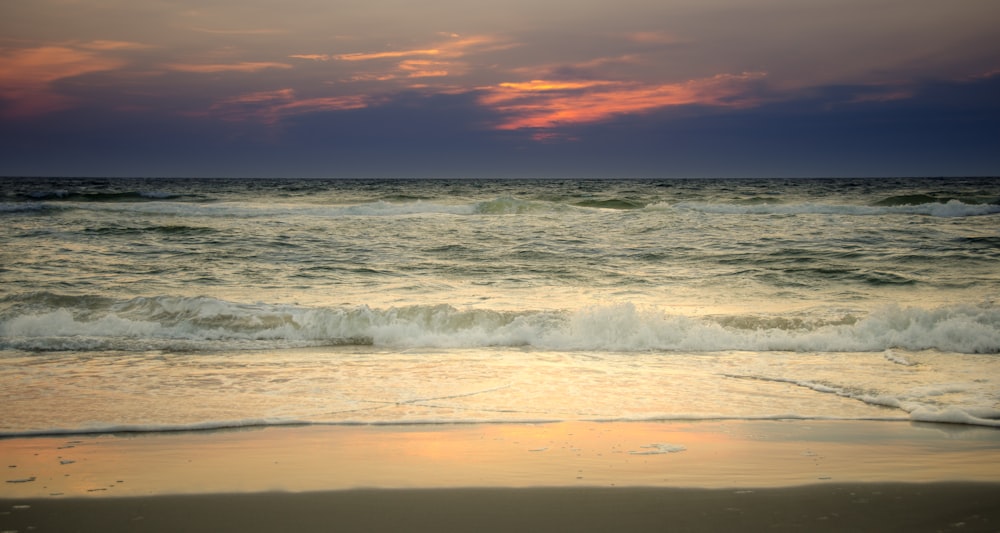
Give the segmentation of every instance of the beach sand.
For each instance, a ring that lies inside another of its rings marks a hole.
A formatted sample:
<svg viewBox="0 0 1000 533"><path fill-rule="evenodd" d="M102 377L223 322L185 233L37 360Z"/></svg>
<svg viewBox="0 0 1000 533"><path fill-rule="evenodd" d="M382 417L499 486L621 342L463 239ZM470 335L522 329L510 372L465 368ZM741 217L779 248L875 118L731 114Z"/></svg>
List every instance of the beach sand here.
<svg viewBox="0 0 1000 533"><path fill-rule="evenodd" d="M6 477L0 487L0 531L719 531L723 530L834 531L1000 531L1000 431L987 428L895 422L784 421L721 421L717 422L659 422L275 427L227 431L37 437L0 439Z"/></svg>
<svg viewBox="0 0 1000 533"><path fill-rule="evenodd" d="M884 484L834 484L757 490L641 488L437 489L413 490L363 490L299 493L267 493L121 498L28 500L3 519L5 530L34 531L134 531L207 532L230 531L264 532L287 531L499 531L868 531L997 531L1000 527L1000 485L951 484L888 485Z"/></svg>

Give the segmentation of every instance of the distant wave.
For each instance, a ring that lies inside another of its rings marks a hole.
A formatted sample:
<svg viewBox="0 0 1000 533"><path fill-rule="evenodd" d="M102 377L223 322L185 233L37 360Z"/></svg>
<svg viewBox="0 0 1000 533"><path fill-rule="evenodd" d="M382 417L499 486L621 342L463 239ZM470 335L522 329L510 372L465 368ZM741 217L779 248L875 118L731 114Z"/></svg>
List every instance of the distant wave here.
<svg viewBox="0 0 1000 533"><path fill-rule="evenodd" d="M10 211L43 209L48 205L56 205L60 208L74 208L98 211L131 212L166 215L217 217L239 217L243 218L301 216L324 218L337 217L400 217L422 215L511 215L556 212L575 207L570 205L545 201L525 200L508 197L501 197L492 200L455 203L419 199L410 201L391 201L381 200L355 204L331 205L304 203L286 204L279 202L256 203L238 202L192 202L170 201L148 202L92 202L48 204L44 202L2 204L11 206ZM32 205L27 209L21 205Z"/></svg>
<svg viewBox="0 0 1000 533"><path fill-rule="evenodd" d="M12 215L40 213L50 210L51 208L48 204L41 202L0 202L0 215Z"/></svg>
<svg viewBox="0 0 1000 533"><path fill-rule="evenodd" d="M612 199L603 199L587 200L575 203L574 205L581 207L588 207L606 209L621 209L625 210L632 209L642 209L647 204L637 201L625 199L614 198Z"/></svg>
<svg viewBox="0 0 1000 533"><path fill-rule="evenodd" d="M175 199L185 197L181 194L156 191L116 191L82 192L57 189L48 191L38 191L26 194L24 198L30 201L56 201L79 202L126 202L151 201Z"/></svg>
<svg viewBox="0 0 1000 533"><path fill-rule="evenodd" d="M501 197L489 201L477 202L472 208L471 213L475 214L494 215L502 215L536 213L552 211L559 208L560 204L550 202L534 200L525 200L512 197Z"/></svg>
<svg viewBox="0 0 1000 533"><path fill-rule="evenodd" d="M872 205L879 206L910 206L930 204L946 204L955 201L962 203L973 205L1000 204L1000 199L993 198L988 200L972 198L962 198L924 194L908 194L891 196L876 202Z"/></svg>
<svg viewBox="0 0 1000 533"><path fill-rule="evenodd" d="M940 217L965 217L991 215L1000 213L1000 204L971 204L953 199L945 202L910 203L904 200L884 204L868 205L845 205L814 203L776 203L742 204L691 202L682 202L674 204L659 203L649 207L656 209L680 209L713 214L744 215L807 215L811 214L828 215L868 216L900 214L905 215L920 215Z"/></svg>
<svg viewBox="0 0 1000 533"><path fill-rule="evenodd" d="M663 351L713 352L726 350L860 352L881 351L892 348L973 353L1000 353L1000 308L960 305L927 309L887 307L862 317L846 316L833 321L796 317L755 316L689 317L623 304L564 311L511 311L480 309L459 309L449 305L425 305L380 309L365 306L320 308L280 305L234 303L211 298L182 298L165 296L118 301L97 297L77 297L43 293L5 298L0 316L0 348L41 351L106 350L166 350L181 351L335 345L367 345L393 347L454 347L524 346L550 350Z"/></svg>
<svg viewBox="0 0 1000 533"><path fill-rule="evenodd" d="M191 202L175 196L158 198L156 202L138 194L117 199L90 200L84 201L68 199L54 203L44 200L0 204L0 214L9 214L40 211L52 208L66 209L70 208L117 212L132 211L148 214L217 217L278 217L285 216L336 217L392 217L441 214L464 216L532 215L559 213L569 210L616 211L645 209L655 211L681 211L725 215L821 215L844 216L917 215L939 217L968 217L1000 214L1000 204L986 203L967 203L954 199L944 202L910 203L905 201L859 205L813 203L783 203L775 201L747 201L724 203L691 201L681 202L656 202L648 204L626 199L608 199L552 201L501 197L489 200L452 203L431 200L393 201L380 200L366 203L340 205L225 202Z"/></svg>

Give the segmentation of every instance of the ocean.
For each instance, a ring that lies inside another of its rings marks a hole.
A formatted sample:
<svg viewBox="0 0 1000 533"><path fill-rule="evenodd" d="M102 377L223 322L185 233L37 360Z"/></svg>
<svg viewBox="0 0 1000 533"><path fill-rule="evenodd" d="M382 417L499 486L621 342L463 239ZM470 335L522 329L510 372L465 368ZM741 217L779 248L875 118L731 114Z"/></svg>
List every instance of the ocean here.
<svg viewBox="0 0 1000 533"><path fill-rule="evenodd" d="M277 425L442 424L584 421L740 420L875 420L1000 426L1000 178L901 179L427 180L0 178L0 436L167 431Z"/></svg>

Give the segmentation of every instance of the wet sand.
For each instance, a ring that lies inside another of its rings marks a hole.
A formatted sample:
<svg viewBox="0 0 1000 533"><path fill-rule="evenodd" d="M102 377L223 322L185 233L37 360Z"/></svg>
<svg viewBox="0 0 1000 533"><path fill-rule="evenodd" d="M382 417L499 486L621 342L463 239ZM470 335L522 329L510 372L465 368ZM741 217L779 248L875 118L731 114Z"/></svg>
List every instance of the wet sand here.
<svg viewBox="0 0 1000 533"><path fill-rule="evenodd" d="M360 490L312 493L266 493L191 495L124 498L89 498L26 500L15 509L8 500L0 503L10 514L2 517L4 530L33 531L263 532L358 531L470 531L493 532L526 531L889 531L1000 531L1000 484L932 484L839 484L763 489L579 488Z"/></svg>
<svg viewBox="0 0 1000 533"><path fill-rule="evenodd" d="M905 531L1000 531L1000 431L991 428L882 422L791 421L591 423L380 426L280 427L233 431L67 436L0 439L0 452L6 471L0 487L0 531L499 531L720 530Z"/></svg>

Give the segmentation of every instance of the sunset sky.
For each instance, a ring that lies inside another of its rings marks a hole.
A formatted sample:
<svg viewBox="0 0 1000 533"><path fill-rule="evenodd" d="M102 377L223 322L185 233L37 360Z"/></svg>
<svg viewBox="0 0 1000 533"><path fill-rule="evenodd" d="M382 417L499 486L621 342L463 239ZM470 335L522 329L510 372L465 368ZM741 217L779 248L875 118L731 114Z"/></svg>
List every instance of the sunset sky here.
<svg viewBox="0 0 1000 533"><path fill-rule="evenodd" d="M660 177L1000 175L1000 3L996 0L618 0L391 1L385 0L7 0L0 4L0 175L366 177Z"/></svg>

